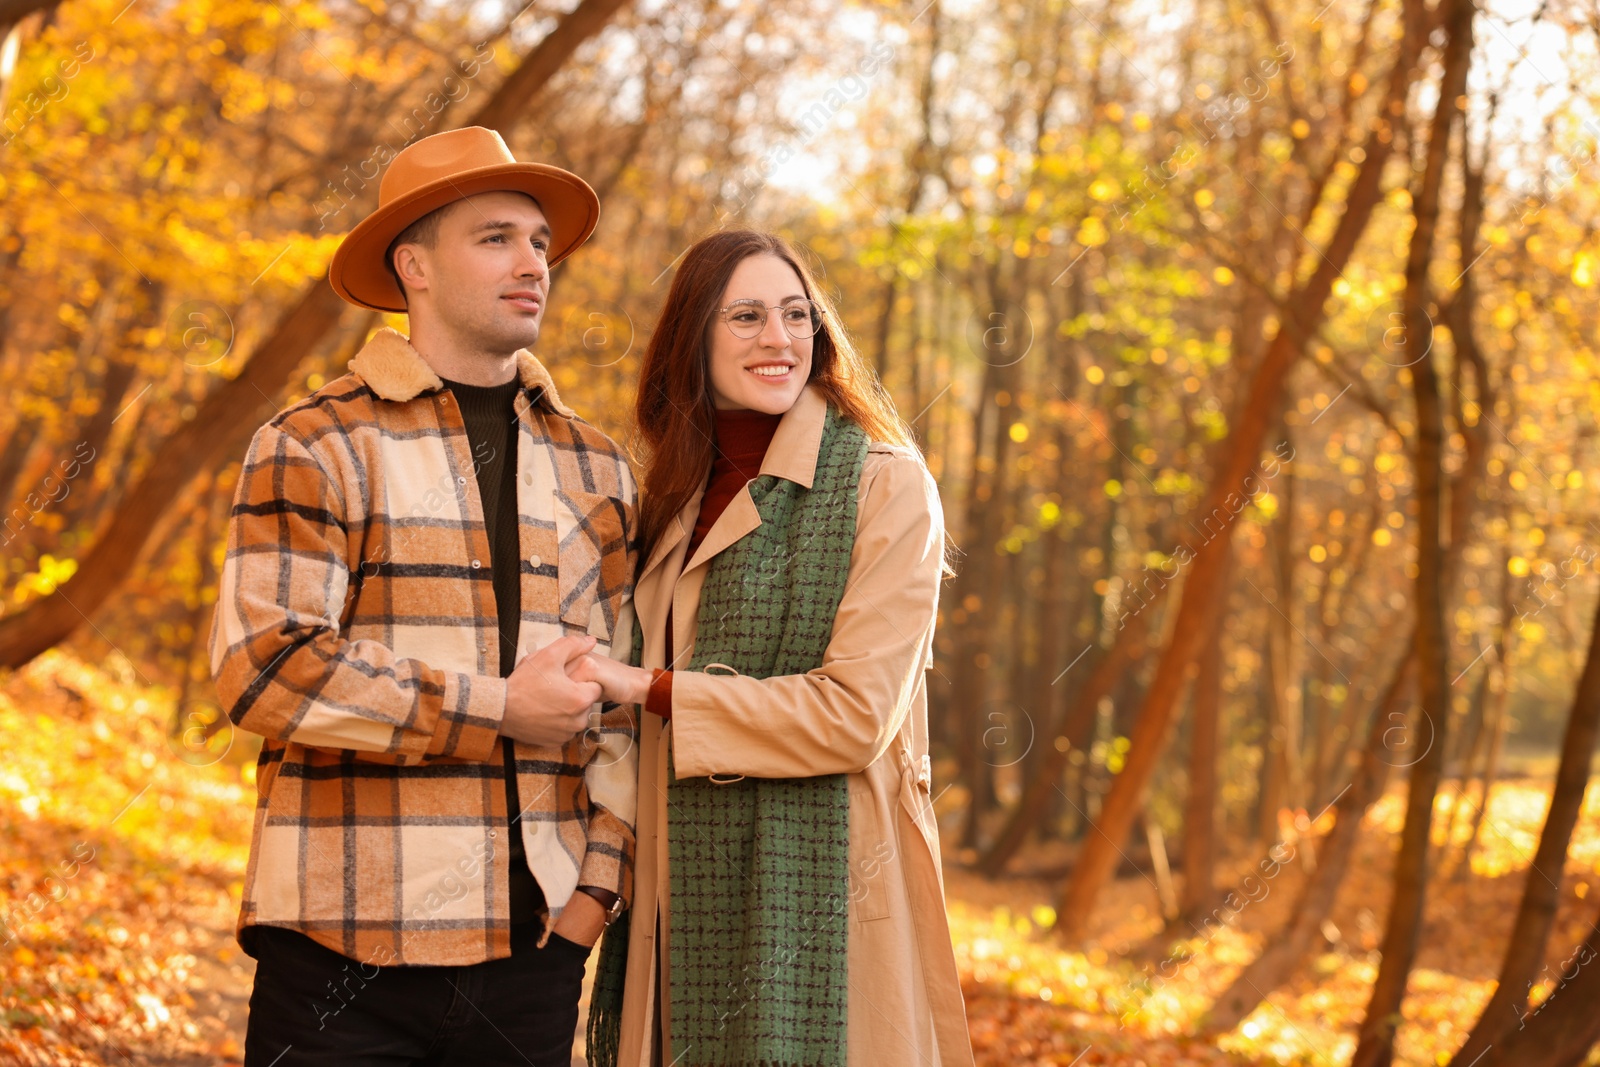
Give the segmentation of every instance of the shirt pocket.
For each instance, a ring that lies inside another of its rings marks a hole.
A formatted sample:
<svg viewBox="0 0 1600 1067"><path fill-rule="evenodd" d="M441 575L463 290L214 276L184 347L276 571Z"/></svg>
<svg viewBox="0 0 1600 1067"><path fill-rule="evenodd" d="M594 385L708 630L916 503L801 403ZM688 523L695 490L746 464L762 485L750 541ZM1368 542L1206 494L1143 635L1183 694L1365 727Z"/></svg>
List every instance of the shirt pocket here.
<svg viewBox="0 0 1600 1067"><path fill-rule="evenodd" d="M565 630L590 634L609 646L616 630L619 612L631 591L632 578L627 537L632 524L631 508L623 501L609 495L559 488L553 490L555 519L558 542L557 561L559 605L558 613Z"/></svg>

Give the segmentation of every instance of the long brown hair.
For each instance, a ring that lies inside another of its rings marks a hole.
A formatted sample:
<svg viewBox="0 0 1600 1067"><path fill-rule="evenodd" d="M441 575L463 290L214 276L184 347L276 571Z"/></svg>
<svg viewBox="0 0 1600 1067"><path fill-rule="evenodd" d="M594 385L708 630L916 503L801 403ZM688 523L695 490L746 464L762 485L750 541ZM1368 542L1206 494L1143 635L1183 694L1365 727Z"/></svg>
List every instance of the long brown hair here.
<svg viewBox="0 0 1600 1067"><path fill-rule="evenodd" d="M914 446L910 433L878 379L854 347L828 300L790 244L776 234L747 230L722 231L696 243L683 257L643 360L635 408L636 424L647 451L641 490L641 559L647 559L669 523L700 487L712 466L715 411L709 368L709 339L724 290L738 265L749 256L767 254L783 259L797 274L807 297L821 313L821 327L814 336L809 384L817 386L838 411L861 427L871 440Z"/></svg>

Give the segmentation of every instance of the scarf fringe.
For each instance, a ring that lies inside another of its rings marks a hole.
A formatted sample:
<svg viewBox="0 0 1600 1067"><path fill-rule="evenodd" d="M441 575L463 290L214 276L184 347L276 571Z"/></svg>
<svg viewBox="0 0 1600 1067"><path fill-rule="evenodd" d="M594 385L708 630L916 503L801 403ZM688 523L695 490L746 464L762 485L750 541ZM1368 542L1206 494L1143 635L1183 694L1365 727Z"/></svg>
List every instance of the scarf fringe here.
<svg viewBox="0 0 1600 1067"><path fill-rule="evenodd" d="M623 989L627 969L628 947L631 910L619 916L605 931L602 938L586 1028L586 1057L589 1067L617 1067L622 1017Z"/></svg>

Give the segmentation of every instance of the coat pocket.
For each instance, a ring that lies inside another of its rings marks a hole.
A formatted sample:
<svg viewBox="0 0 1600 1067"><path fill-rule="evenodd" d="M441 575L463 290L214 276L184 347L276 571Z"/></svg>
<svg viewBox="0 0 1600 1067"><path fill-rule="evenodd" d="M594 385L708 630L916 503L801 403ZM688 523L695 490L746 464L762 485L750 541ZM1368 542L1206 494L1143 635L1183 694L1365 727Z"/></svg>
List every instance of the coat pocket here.
<svg viewBox="0 0 1600 1067"><path fill-rule="evenodd" d="M632 578L627 540L632 524L631 510L623 500L606 495L559 488L553 490L558 552L559 616L566 629L589 634L609 646L617 627L618 615L631 589Z"/></svg>
<svg viewBox="0 0 1600 1067"><path fill-rule="evenodd" d="M886 918L890 913L891 888L888 879L900 877L893 839L882 832L893 823L886 824L876 796L863 774L851 774L849 778L851 845L850 849L849 890L852 918L858 922Z"/></svg>

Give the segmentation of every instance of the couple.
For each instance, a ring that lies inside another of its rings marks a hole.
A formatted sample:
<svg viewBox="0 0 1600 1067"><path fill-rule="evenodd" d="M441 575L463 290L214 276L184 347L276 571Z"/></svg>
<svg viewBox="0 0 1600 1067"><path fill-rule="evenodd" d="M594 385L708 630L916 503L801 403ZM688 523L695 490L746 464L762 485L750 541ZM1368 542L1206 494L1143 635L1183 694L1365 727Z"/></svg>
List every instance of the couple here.
<svg viewBox="0 0 1600 1067"><path fill-rule="evenodd" d="M246 1064L569 1064L586 961L603 933L588 1028L591 1063L633 1066L715 1064L960 1065L972 1060L944 907L931 802L924 685L943 563L942 510L923 460L802 262L779 237L747 231L718 232L684 254L643 362L635 418L649 450L640 489L620 448L565 406L534 355L553 267L593 233L600 205L586 182L556 167L515 161L497 133L476 127L425 137L398 154L381 181L380 206L342 241L328 273L335 291L360 307L408 313L410 337L380 328L340 376L258 430L239 476L211 640L212 672L231 721L265 739L238 940L257 961L246 1043Z"/></svg>

